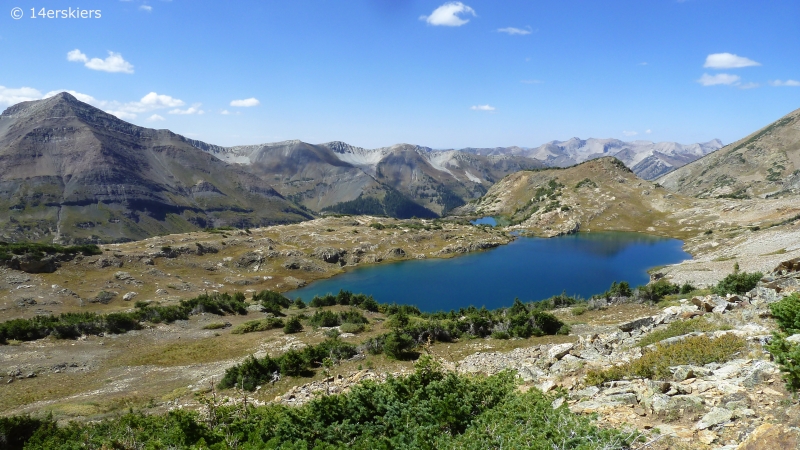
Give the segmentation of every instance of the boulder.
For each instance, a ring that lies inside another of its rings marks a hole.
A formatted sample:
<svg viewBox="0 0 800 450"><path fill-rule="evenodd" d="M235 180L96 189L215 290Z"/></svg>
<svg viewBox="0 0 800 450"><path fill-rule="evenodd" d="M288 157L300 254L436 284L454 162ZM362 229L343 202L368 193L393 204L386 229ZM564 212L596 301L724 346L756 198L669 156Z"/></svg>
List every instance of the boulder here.
<svg viewBox="0 0 800 450"><path fill-rule="evenodd" d="M97 268L114 267L120 268L123 266L123 262L120 260L115 258L111 258L101 257L94 264Z"/></svg>
<svg viewBox="0 0 800 450"><path fill-rule="evenodd" d="M42 258L37 258L31 255L25 255L18 258L19 265L17 269L27 273L52 273L58 268L55 256L46 256Z"/></svg>
<svg viewBox="0 0 800 450"><path fill-rule="evenodd" d="M569 353L574 347L574 343L565 343L561 344L555 345L548 350L548 356L550 359L559 360Z"/></svg>
<svg viewBox="0 0 800 450"><path fill-rule="evenodd" d="M406 252L401 248L397 247L398 248L394 248L390 249L386 252L384 257L388 259L389 258L403 258L406 256Z"/></svg>
<svg viewBox="0 0 800 450"><path fill-rule="evenodd" d="M644 317L619 325L619 329L624 332L628 332L642 328L642 327L651 326L655 323L654 317Z"/></svg>
<svg viewBox="0 0 800 450"><path fill-rule="evenodd" d="M699 430L704 430L710 427L731 421L733 417L733 412L727 409L716 407L714 407L697 422L695 428Z"/></svg>
<svg viewBox="0 0 800 450"><path fill-rule="evenodd" d="M793 334L785 339L786 342L789 342L793 344L800 344L800 334Z"/></svg>
<svg viewBox="0 0 800 450"><path fill-rule="evenodd" d="M320 247L313 250L311 255L316 258L320 259L324 262L334 264L339 262L341 257L344 255L344 251L335 249L330 247Z"/></svg>
<svg viewBox="0 0 800 450"><path fill-rule="evenodd" d="M785 449L796 449L800 447L800 437L797 430L781 424L765 423L756 428L735 450Z"/></svg>
<svg viewBox="0 0 800 450"><path fill-rule="evenodd" d="M238 258L235 263L236 267L241 268L246 268L254 265L261 264L264 260L263 256L255 252L247 252Z"/></svg>
<svg viewBox="0 0 800 450"><path fill-rule="evenodd" d="M123 300L125 301L129 301L135 298L138 294L137 292L128 292L123 296Z"/></svg>

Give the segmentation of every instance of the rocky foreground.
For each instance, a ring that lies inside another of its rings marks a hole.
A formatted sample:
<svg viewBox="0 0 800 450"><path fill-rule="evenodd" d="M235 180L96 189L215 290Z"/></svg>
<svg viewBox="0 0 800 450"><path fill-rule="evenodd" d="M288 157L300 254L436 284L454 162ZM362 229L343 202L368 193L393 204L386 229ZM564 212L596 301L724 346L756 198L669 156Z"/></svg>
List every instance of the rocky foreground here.
<svg viewBox="0 0 800 450"><path fill-rule="evenodd" d="M570 342L523 347L506 352L477 352L459 360L449 361L438 345L428 349L432 354L440 356L446 368L460 373L490 375L506 370L516 371L522 383L521 389L536 387L544 392L562 388L568 394L566 401L573 412L585 414L597 413L599 422L606 426L636 428L648 436L648 442L637 448L701 448L735 450L776 448L793 449L800 447L800 406L784 386L780 370L765 348L776 328L770 312L769 305L800 289L800 263L790 261L782 264L757 287L744 295L709 295L683 299L653 315L608 325L575 324ZM667 379L634 378L591 385L584 376L592 369L601 369L633 361L660 345L672 344L697 336L705 336L716 339L727 335L744 338L748 346L733 359L725 362L714 362L700 366L682 365L668 367L671 374ZM316 396L346 392L355 384L365 380L384 381L390 376L402 376L405 371L391 373L369 370L362 370L347 376L336 376L292 388L272 401L289 405L304 404ZM693 332L664 339L657 344L639 345L643 338L654 332L667 329L671 323L700 318L718 330L703 332ZM603 308L617 308L613 305L599 305ZM800 341L800 334L789 338Z"/></svg>

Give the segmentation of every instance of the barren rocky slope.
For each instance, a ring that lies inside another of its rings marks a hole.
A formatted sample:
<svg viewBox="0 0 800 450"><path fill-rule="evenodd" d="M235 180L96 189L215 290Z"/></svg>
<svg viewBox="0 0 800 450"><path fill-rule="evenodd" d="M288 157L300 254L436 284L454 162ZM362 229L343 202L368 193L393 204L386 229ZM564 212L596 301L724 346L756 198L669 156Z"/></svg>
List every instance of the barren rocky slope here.
<svg viewBox="0 0 800 450"><path fill-rule="evenodd" d="M797 194L800 187L800 110L797 110L734 143L661 177L656 181L671 191L685 195L709 198L724 196L742 198Z"/></svg>
<svg viewBox="0 0 800 450"><path fill-rule="evenodd" d="M108 242L139 239L157 234L188 231L213 226L234 225L242 227L292 222L308 219L310 215L285 199L266 182L237 167L229 165L193 147L182 137L166 130L156 130L137 127L79 101L66 92L47 99L21 103L7 109L0 117L0 212L0 239L7 241Z"/></svg>

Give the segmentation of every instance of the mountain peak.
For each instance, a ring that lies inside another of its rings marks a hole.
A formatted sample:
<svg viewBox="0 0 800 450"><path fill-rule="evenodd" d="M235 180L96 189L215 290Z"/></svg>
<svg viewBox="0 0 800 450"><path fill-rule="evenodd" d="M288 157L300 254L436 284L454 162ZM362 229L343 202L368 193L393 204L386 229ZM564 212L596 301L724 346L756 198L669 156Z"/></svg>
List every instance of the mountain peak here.
<svg viewBox="0 0 800 450"><path fill-rule="evenodd" d="M90 105L79 100L68 92L61 92L53 96L39 100L35 100L19 103L8 108L4 111L0 117L7 119L12 119L35 116L38 113L46 113L48 117L60 117L90 113L108 114Z"/></svg>

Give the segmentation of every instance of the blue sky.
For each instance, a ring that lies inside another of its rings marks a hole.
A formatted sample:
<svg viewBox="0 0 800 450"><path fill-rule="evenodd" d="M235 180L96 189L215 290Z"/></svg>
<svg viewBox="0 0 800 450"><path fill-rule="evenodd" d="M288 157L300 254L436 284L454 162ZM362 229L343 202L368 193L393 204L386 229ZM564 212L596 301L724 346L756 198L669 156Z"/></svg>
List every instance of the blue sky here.
<svg viewBox="0 0 800 450"><path fill-rule="evenodd" d="M322 0L264 1L138 0L118 1L8 0L0 16L0 107L66 90L137 125L167 129L221 146L298 139L313 143L341 140L367 149L404 142L439 148L531 146L575 136L693 143L719 138L728 144L800 107L800 4L797 0L745 1L738 0L524 1ZM31 18L43 9L61 10L69 8L100 11L100 18ZM23 17L15 21L11 8L22 8Z"/></svg>

